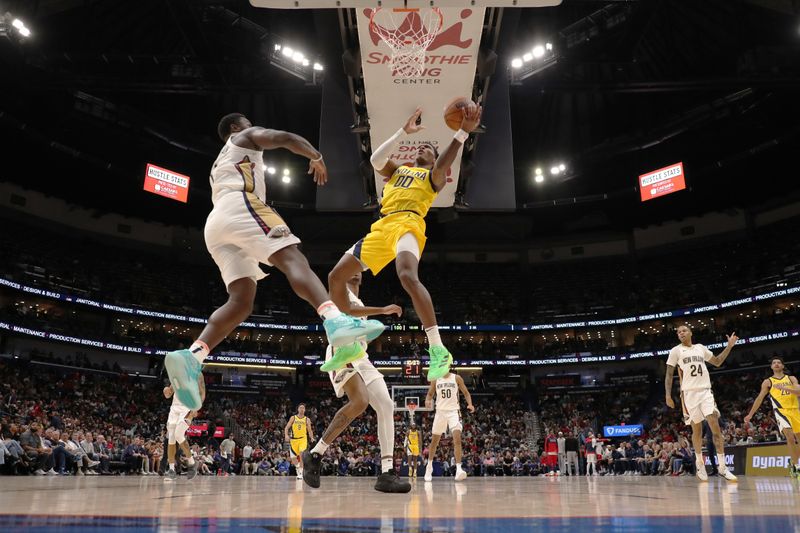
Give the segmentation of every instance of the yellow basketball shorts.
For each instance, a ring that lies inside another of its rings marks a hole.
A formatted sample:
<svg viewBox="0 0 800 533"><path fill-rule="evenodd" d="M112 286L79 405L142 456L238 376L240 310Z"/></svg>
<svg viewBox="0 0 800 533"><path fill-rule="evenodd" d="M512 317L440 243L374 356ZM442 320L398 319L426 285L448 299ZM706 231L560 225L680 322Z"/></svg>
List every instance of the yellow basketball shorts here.
<svg viewBox="0 0 800 533"><path fill-rule="evenodd" d="M290 446L292 456L299 457L302 453L302 452L306 450L308 446L308 442L307 438L302 438L294 439L294 437L291 441Z"/></svg>
<svg viewBox="0 0 800 533"><path fill-rule="evenodd" d="M413 212L401 211L386 216L373 223L367 236L357 242L349 251L355 257L360 260L362 264L376 275L388 264L397 257L397 242L403 235L410 233L416 238L421 256L426 240L425 232L426 226L424 218Z"/></svg>
<svg viewBox="0 0 800 533"><path fill-rule="evenodd" d="M419 456L420 454L419 447L417 446L409 446L407 450L409 456Z"/></svg>
<svg viewBox="0 0 800 533"><path fill-rule="evenodd" d="M780 431L789 428L793 433L800 434L800 409L776 409L774 412Z"/></svg>

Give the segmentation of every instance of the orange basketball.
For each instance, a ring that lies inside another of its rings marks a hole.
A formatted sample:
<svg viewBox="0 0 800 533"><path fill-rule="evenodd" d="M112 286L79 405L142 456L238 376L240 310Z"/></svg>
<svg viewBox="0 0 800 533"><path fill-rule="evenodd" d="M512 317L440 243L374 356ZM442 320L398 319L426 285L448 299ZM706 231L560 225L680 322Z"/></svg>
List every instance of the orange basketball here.
<svg viewBox="0 0 800 533"><path fill-rule="evenodd" d="M463 116L462 109L469 106L473 106L477 105L468 98L460 96L453 99L444 109L444 119L448 127L453 130L456 131L460 129Z"/></svg>

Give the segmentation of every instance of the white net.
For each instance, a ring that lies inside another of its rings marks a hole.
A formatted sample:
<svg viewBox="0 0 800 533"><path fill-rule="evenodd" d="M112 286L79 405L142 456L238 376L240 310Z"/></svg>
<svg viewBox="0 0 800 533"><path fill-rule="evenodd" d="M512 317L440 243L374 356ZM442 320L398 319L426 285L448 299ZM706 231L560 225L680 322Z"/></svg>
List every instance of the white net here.
<svg viewBox="0 0 800 533"><path fill-rule="evenodd" d="M392 49L392 56L389 66L394 76L402 78L415 78L423 75L426 52L437 36L443 24L443 16L439 8L421 9L386 9L378 8L373 10L370 20L370 28Z"/></svg>

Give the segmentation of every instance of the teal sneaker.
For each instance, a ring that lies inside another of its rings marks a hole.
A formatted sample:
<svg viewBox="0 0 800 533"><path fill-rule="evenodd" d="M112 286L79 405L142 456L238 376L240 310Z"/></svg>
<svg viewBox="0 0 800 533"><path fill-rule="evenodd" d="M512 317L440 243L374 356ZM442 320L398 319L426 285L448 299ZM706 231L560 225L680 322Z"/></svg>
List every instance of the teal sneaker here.
<svg viewBox="0 0 800 533"><path fill-rule="evenodd" d="M332 319L328 319L323 322L329 344L335 347L349 345L358 341L370 342L379 336L384 331L385 327L382 323L376 320L361 320L345 314Z"/></svg>
<svg viewBox="0 0 800 533"><path fill-rule="evenodd" d="M427 350L431 358L427 377L428 381L432 381L442 377L448 373L453 362L452 354L443 346L433 346Z"/></svg>
<svg viewBox="0 0 800 533"><path fill-rule="evenodd" d="M189 349L172 351L166 354L164 363L170 380L171 385L177 397L185 406L191 410L199 410L202 404L198 383L198 378L201 372L202 366Z"/></svg>
<svg viewBox="0 0 800 533"><path fill-rule="evenodd" d="M351 344L333 349L333 354L332 358L324 363L320 369L324 372L329 372L341 369L350 363L366 355L366 353L360 343L356 342Z"/></svg>

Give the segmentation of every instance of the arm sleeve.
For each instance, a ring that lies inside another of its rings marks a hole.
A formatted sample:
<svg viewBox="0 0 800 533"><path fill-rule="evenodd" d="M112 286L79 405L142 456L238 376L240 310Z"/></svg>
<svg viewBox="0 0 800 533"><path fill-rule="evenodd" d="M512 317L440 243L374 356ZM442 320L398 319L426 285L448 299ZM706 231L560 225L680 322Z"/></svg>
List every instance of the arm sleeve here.
<svg viewBox="0 0 800 533"><path fill-rule="evenodd" d="M667 365L673 366L677 366L678 362L678 352L677 348L672 348L670 351L669 356L667 361Z"/></svg>
<svg viewBox="0 0 800 533"><path fill-rule="evenodd" d="M381 145L381 146L374 150L370 158L370 162L375 169L379 171L385 167L392 153L397 147L401 139L407 135L404 129L400 128L396 133Z"/></svg>

